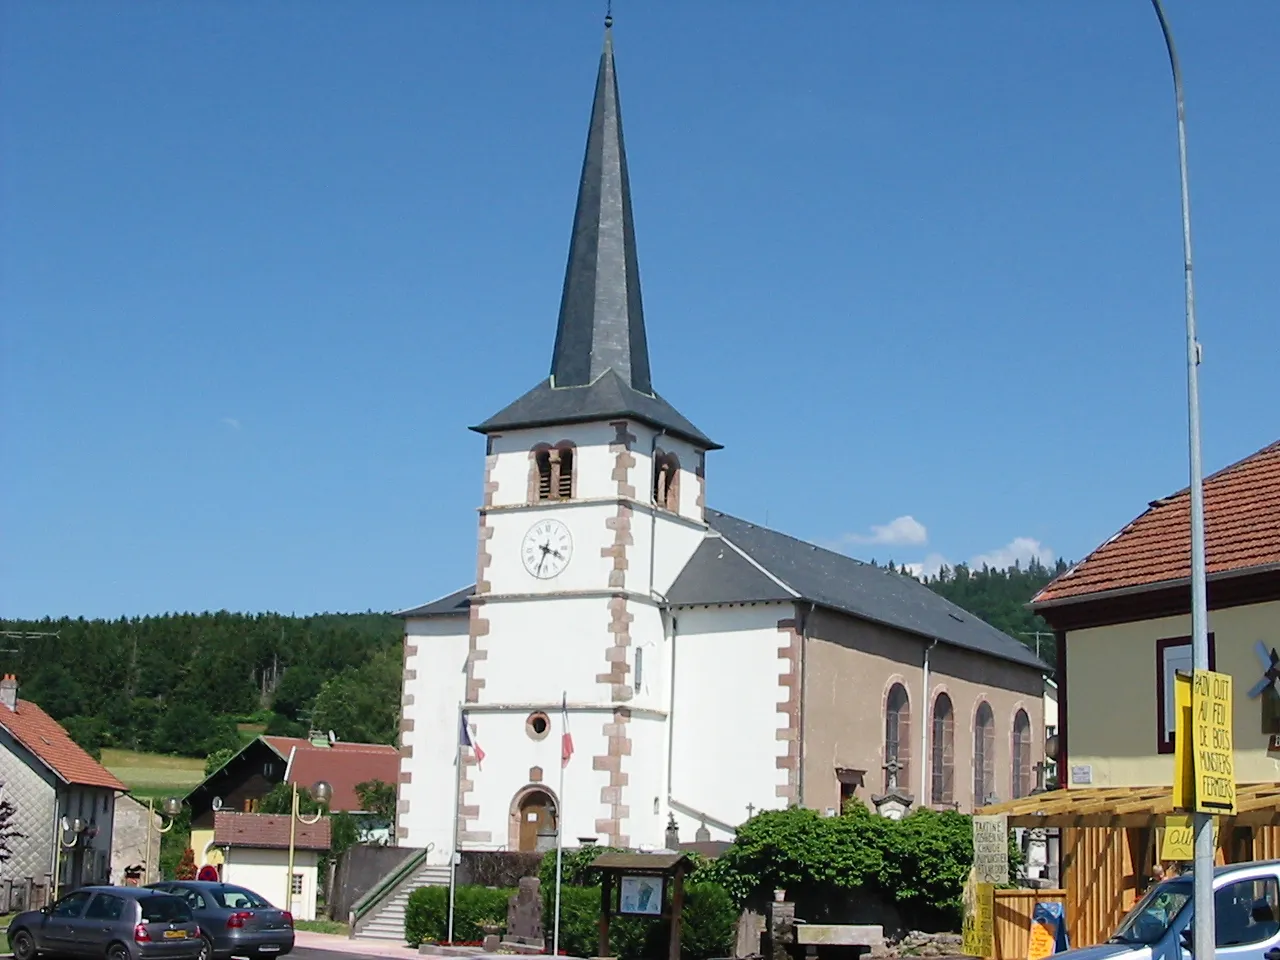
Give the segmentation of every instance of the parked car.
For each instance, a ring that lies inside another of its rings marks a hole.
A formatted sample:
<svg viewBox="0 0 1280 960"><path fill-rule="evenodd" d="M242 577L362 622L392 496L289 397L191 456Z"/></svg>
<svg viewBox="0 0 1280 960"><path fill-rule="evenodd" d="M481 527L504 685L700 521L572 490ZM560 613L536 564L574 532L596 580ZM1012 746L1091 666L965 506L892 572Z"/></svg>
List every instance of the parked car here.
<svg viewBox="0 0 1280 960"><path fill-rule="evenodd" d="M43 954L119 960L209 960L210 947L185 900L159 891L128 887L92 886L73 891L50 906L16 915L8 926L8 938L15 960L34 960Z"/></svg>
<svg viewBox="0 0 1280 960"><path fill-rule="evenodd" d="M1280 861L1233 864L1216 868L1213 881L1215 912L1215 954L1218 960L1280 960ZM1112 937L1104 944L1067 951L1055 956L1053 960L1150 960L1154 958L1189 958L1194 907L1192 877L1186 874L1154 885L1119 925Z"/></svg>
<svg viewBox="0 0 1280 960"><path fill-rule="evenodd" d="M294 923L291 913L276 908L260 895L245 888L220 882L204 881L169 881L149 885L152 889L183 898L190 908L205 937L209 941L212 958L255 956L259 957L280 956L292 952L295 938Z"/></svg>

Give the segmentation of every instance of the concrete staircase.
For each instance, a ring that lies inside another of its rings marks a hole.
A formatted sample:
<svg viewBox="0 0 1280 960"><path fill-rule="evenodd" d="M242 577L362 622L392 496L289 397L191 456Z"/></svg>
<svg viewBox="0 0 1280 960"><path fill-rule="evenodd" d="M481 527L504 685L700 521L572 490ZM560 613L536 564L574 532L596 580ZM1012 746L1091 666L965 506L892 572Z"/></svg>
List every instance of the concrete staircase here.
<svg viewBox="0 0 1280 960"><path fill-rule="evenodd" d="M448 865L428 865L426 861L428 851L423 851L401 865L353 906L351 917L352 936L356 938L404 943L405 913L409 897L414 890L426 886L448 886L450 871Z"/></svg>

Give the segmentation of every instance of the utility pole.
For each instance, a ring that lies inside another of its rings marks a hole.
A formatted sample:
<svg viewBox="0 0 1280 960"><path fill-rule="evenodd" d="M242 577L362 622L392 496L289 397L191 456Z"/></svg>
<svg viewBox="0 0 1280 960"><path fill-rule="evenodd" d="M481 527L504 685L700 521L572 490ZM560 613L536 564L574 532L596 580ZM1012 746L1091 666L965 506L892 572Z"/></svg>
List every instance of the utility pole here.
<svg viewBox="0 0 1280 960"><path fill-rule="evenodd" d="M1191 569L1193 670L1209 670L1203 488L1198 380L1201 349L1197 336L1195 316L1184 91L1181 71L1171 30L1159 0L1151 0L1162 31L1171 67L1176 103L1183 241L1187 376ZM1212 960L1215 954L1215 922L1212 884L1215 859L1211 815L1193 812L1194 853L1193 878L1194 918L1192 954L1197 960Z"/></svg>

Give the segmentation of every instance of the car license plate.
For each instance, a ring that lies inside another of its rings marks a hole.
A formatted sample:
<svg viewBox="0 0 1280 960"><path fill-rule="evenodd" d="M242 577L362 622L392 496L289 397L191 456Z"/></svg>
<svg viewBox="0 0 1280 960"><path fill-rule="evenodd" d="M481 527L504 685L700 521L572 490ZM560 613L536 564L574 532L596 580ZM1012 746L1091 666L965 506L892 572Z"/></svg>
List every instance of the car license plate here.
<svg viewBox="0 0 1280 960"><path fill-rule="evenodd" d="M164 932L164 937L167 939L185 939L187 935L186 931L182 930L168 930Z"/></svg>

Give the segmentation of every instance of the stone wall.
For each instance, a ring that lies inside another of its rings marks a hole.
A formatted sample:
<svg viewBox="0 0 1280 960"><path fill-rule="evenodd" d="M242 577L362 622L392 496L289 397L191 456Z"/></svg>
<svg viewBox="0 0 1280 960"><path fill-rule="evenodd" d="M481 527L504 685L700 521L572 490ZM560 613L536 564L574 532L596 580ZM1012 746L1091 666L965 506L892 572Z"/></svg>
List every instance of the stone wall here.
<svg viewBox="0 0 1280 960"><path fill-rule="evenodd" d="M152 813L152 826L148 851L148 807L129 796L120 796L115 801L111 845L111 883L123 886L126 868L146 867L141 877L142 885L160 880L159 865L162 820L159 814Z"/></svg>

